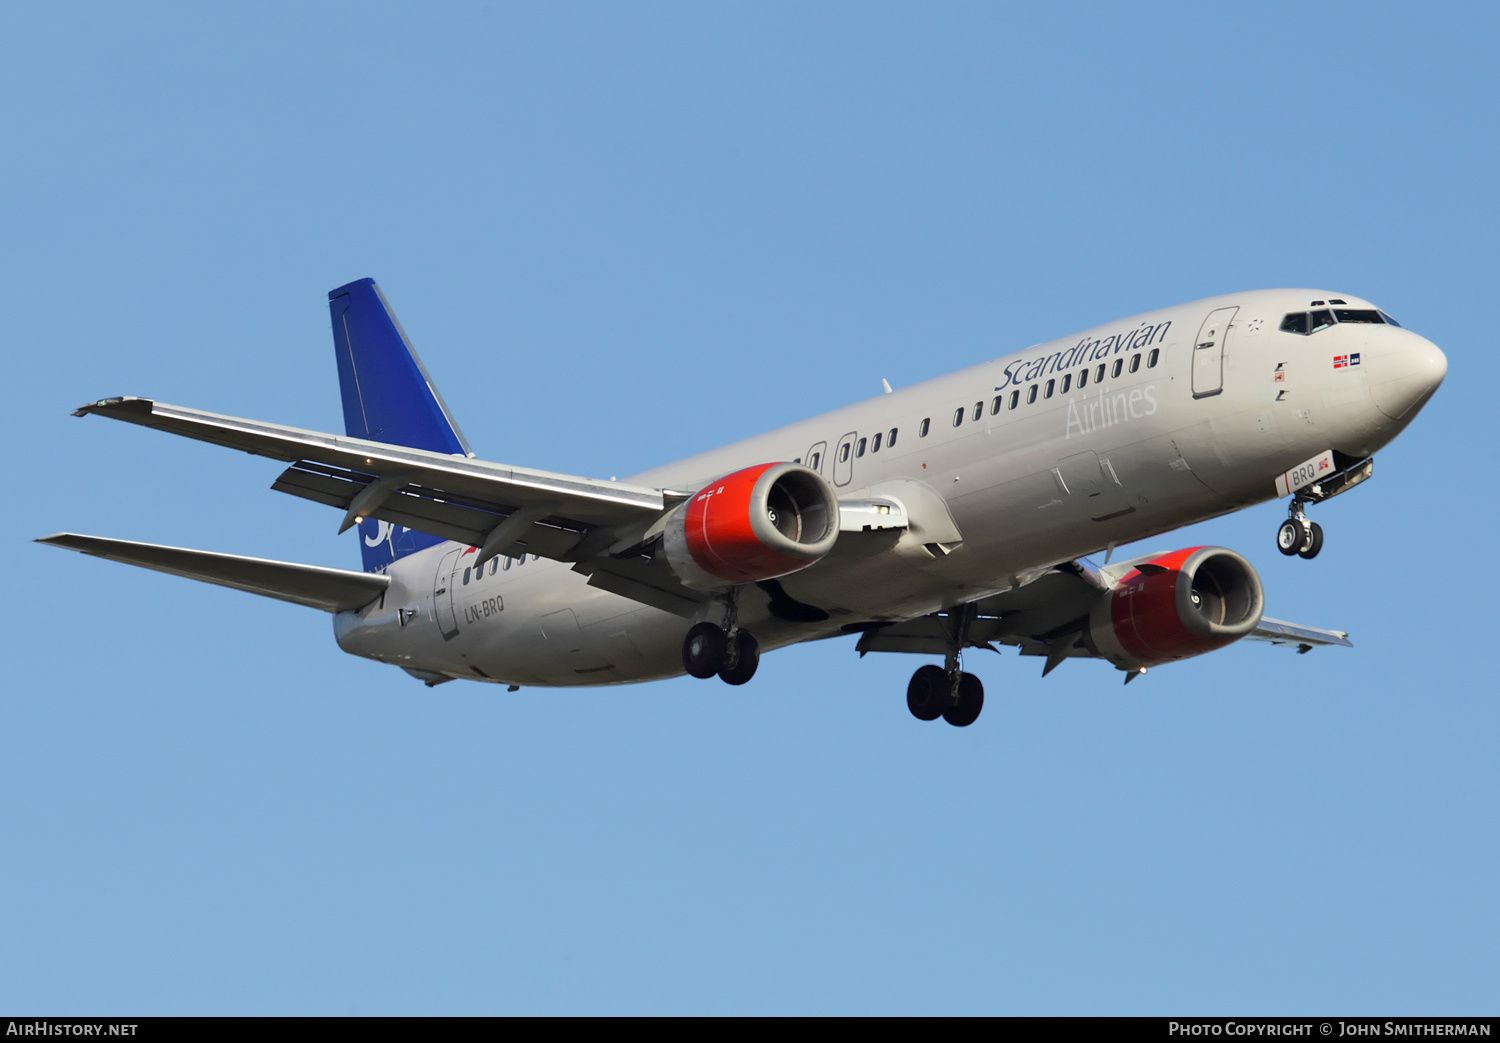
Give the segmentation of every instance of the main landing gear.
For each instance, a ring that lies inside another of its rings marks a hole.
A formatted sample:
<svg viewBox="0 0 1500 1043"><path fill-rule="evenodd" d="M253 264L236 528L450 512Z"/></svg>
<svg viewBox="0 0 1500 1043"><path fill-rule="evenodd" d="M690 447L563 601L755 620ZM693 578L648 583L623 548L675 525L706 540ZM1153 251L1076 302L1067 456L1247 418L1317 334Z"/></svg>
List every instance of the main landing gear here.
<svg viewBox="0 0 1500 1043"><path fill-rule="evenodd" d="M1324 538L1321 526L1307 519L1303 507L1304 501L1294 498L1289 509L1289 518L1279 527L1277 535L1277 547L1284 556L1296 555L1309 560L1317 556L1323 545Z"/></svg>
<svg viewBox="0 0 1500 1043"><path fill-rule="evenodd" d="M908 685L907 702L910 712L921 721L935 720L940 716L950 724L959 727L965 727L973 723L981 713L984 699L983 686L977 676L961 671L958 655L950 655L946 668L930 664L918 668Z"/></svg>
<svg viewBox="0 0 1500 1043"><path fill-rule="evenodd" d="M753 635L737 626L735 601L732 597L726 604L724 624L702 621L690 628L683 642L682 657L684 668L691 676L704 679L717 675L729 685L743 685L753 677L758 667L759 645Z"/></svg>

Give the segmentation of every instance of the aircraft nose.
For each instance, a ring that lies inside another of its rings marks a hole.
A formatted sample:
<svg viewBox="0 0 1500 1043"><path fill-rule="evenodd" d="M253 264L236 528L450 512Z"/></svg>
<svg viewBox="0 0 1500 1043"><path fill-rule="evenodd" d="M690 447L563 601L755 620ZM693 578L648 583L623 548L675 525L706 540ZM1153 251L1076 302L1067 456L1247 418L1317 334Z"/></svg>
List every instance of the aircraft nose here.
<svg viewBox="0 0 1500 1043"><path fill-rule="evenodd" d="M1391 419L1400 420L1424 404L1442 382L1447 372L1447 357L1437 346L1422 337L1412 334L1408 342L1397 351L1374 360L1379 368L1371 373L1370 392L1376 406Z"/></svg>

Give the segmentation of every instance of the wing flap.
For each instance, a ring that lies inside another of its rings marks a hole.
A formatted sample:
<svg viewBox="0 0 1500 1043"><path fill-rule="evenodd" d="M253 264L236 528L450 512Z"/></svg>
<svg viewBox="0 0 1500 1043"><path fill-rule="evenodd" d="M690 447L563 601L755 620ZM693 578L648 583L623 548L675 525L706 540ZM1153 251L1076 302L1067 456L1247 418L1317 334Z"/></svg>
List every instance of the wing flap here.
<svg viewBox="0 0 1500 1043"><path fill-rule="evenodd" d="M41 538L37 542L191 579L253 593L329 612L358 609L383 594L391 582L388 576L197 550L60 532Z"/></svg>
<svg viewBox="0 0 1500 1043"><path fill-rule="evenodd" d="M408 482L391 485L377 504L364 510L363 515L471 546L481 546L490 532L520 508L503 509L471 498ZM301 461L284 471L271 487L275 490L350 511L364 492L380 481L377 477ZM494 549L496 553L534 553L547 558L569 560L568 553L582 540L586 527L564 519L549 516L535 519L518 529L514 537Z"/></svg>

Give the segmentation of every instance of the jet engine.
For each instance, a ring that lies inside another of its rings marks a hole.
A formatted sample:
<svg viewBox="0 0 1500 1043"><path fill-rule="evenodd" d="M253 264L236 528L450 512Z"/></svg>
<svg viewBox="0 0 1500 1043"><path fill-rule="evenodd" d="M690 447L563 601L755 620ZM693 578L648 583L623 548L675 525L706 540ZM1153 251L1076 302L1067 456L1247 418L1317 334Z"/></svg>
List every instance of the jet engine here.
<svg viewBox="0 0 1500 1043"><path fill-rule="evenodd" d="M1244 557L1222 547L1189 548L1136 563L1096 605L1090 614L1086 639L1098 653L1122 669L1133 670L1191 657L1223 647L1251 632L1259 624L1264 606L1263 588L1255 571Z"/></svg>
<svg viewBox="0 0 1500 1043"><path fill-rule="evenodd" d="M669 516L663 542L668 562L683 584L698 589L714 589L771 579L804 569L824 557L832 549L839 532L839 505L832 489L817 473L801 465L784 462L754 466L726 475L697 492Z"/></svg>

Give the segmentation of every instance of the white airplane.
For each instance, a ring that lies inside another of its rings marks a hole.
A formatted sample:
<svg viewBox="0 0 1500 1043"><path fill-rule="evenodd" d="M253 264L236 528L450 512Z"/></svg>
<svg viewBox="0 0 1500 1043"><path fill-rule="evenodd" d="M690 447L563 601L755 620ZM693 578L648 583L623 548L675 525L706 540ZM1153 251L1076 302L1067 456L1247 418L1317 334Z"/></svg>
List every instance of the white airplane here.
<svg viewBox="0 0 1500 1043"><path fill-rule="evenodd" d="M327 610L342 650L397 666L431 686L457 678L532 687L623 684L687 674L741 685L753 677L762 650L853 633L859 650L939 656L913 674L906 698L914 716L965 727L980 715L984 688L961 664L965 649L1011 645L1045 659L1044 676L1067 658L1102 658L1134 680L1149 667L1202 654L1248 636L1298 648L1350 644L1346 634L1264 618L1262 584L1247 559L1228 549L1198 546L1109 565L1112 548L1274 498L1289 498L1289 517L1275 536L1281 553L1315 557L1324 535L1304 510L1371 477L1374 454L1410 422L1446 376L1444 353L1366 301L1318 290L1268 290L1217 297L1124 319L959 371L616 482L495 464L475 458L375 281L365 278L329 293L347 435L314 432L127 397L105 399L77 409L289 462L272 488L339 508L361 537L363 573L65 533L38 542ZM1083 556L1104 551L1102 568Z"/></svg>

